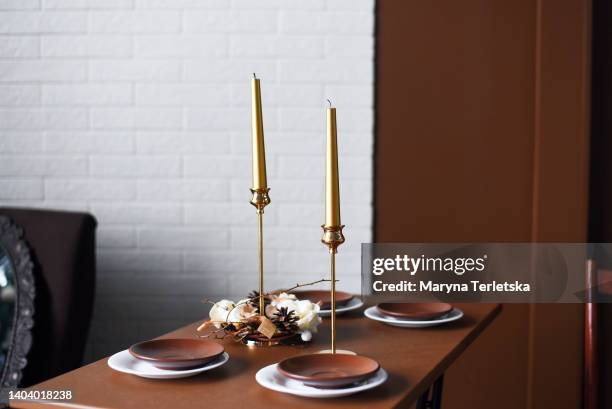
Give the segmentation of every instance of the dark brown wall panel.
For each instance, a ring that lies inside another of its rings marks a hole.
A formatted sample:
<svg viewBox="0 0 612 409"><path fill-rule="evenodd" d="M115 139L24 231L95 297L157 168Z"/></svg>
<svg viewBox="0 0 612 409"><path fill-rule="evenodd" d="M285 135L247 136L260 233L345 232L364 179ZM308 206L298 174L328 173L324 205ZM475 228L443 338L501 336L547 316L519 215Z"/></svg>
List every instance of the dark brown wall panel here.
<svg viewBox="0 0 612 409"><path fill-rule="evenodd" d="M488 241L529 241L531 236L531 195L533 172L533 108L535 10L530 2L508 2L505 6L477 1L396 2L378 1L377 74L377 118L375 235L377 241L435 242ZM448 373L444 401L447 408L488 407L493 401L499 409L525 407L526 399L528 307L524 306L507 306L492 328L476 342Z"/></svg>
<svg viewBox="0 0 612 409"><path fill-rule="evenodd" d="M595 0L593 6L593 31L592 104L592 140L591 163L591 179L589 225L589 239L593 242L612 242L612 81L612 5L609 0ZM612 388L605 387L612 384L612 348L600 348L600 362L599 366L600 386L600 405L603 409L612 407ZM600 345L612 345L612 304L599 304ZM606 268L612 268L612 265L607 265Z"/></svg>
<svg viewBox="0 0 612 409"><path fill-rule="evenodd" d="M583 242L587 240L588 186L590 131L591 5L589 1L567 0L541 0L537 2L536 48L534 188L533 193L533 241ZM584 305L532 305L530 311L530 343L528 396L530 408L553 407L580 407L582 399L583 336L576 330L584 327ZM559 393L561 384L563 393Z"/></svg>
<svg viewBox="0 0 612 409"><path fill-rule="evenodd" d="M447 0L425 2L378 0L377 21L375 237L378 242L560 241L585 240L588 142L588 58L589 2L578 0L505 1ZM581 385L581 317L579 307L507 305L498 320L448 373L444 399L445 408L483 407L510 408L580 407ZM566 321L545 319L560 310L567 311ZM556 356L551 342L561 336Z"/></svg>
<svg viewBox="0 0 612 409"><path fill-rule="evenodd" d="M533 126L534 37L535 11L530 1L497 2L475 1L396 2L378 1L377 130L376 237L378 241L414 240L433 241L491 240L524 241L530 238L531 196L524 193L531 191L532 176Z"/></svg>

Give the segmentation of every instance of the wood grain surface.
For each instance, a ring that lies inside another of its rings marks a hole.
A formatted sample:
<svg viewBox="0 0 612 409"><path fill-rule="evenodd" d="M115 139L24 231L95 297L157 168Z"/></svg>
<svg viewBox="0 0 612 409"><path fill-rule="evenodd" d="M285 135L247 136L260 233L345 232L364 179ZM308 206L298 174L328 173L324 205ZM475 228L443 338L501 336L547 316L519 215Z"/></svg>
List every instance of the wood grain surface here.
<svg viewBox="0 0 612 409"><path fill-rule="evenodd" d="M173 380L151 380L116 372L109 367L104 359L35 386L32 389L49 390L72 390L73 400L67 403L56 402L12 401L11 407L25 409L57 408L102 409L147 408L165 408L184 409L208 407L261 409L287 407L294 409L314 407L322 408L365 407L372 409L405 406L415 401L437 377L445 371L494 319L502 308L498 304L465 304L457 306L466 313L462 320L438 327L413 329L391 327L365 318L360 311L338 318L338 346L378 360L389 375L388 381L376 389L344 398L315 400L287 395L265 389L256 383L255 374L259 369L293 355L314 352L329 347L329 319L323 322L312 343L306 346L288 347L250 348L229 340L222 341L230 357L229 362L220 368L189 378ZM198 322L163 336L168 337L194 337Z"/></svg>

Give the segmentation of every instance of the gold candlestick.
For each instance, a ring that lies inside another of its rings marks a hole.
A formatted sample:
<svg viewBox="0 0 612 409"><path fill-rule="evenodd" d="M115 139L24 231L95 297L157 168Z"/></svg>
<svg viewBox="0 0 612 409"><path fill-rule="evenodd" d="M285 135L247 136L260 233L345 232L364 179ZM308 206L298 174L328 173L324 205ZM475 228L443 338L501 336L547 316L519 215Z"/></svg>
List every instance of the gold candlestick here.
<svg viewBox="0 0 612 409"><path fill-rule="evenodd" d="M334 355L336 351L336 292L335 285L336 281L335 262L335 256L338 246L342 244L345 240L342 232L343 226L340 221L340 205L338 159L336 115L336 109L331 106L331 101L328 100L330 106L327 110L327 129L326 150L325 173L325 222L322 226L323 230L322 243L328 246L331 258L331 350Z"/></svg>
<svg viewBox="0 0 612 409"><path fill-rule="evenodd" d="M265 153L261 97L260 82L254 73L251 81L252 101L252 151L253 187L251 188L252 196L250 203L256 207L258 216L258 235L259 249L258 253L259 267L259 314L265 316L264 283L263 254L263 219L264 207L270 203L269 190L267 183Z"/></svg>

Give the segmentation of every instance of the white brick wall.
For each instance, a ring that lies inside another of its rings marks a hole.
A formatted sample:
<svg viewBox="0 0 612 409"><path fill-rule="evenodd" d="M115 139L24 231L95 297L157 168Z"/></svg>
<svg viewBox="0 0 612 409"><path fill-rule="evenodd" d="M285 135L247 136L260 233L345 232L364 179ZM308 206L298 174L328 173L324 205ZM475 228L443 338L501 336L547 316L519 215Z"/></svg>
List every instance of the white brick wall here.
<svg viewBox="0 0 612 409"><path fill-rule="evenodd" d="M0 0L0 201L5 205L84 210L92 212L98 219L98 295L88 357L93 358L206 315L207 307L199 302L202 297L241 296L257 286L256 215L250 204L250 76L255 71L262 80L269 182L272 201L265 214L267 288L276 288L328 275L328 256L320 241L323 212L323 148L325 98L330 97L338 108L343 221L348 242L339 250L338 269L341 289L359 291L359 245L371 240L371 194L373 123L373 0Z"/></svg>

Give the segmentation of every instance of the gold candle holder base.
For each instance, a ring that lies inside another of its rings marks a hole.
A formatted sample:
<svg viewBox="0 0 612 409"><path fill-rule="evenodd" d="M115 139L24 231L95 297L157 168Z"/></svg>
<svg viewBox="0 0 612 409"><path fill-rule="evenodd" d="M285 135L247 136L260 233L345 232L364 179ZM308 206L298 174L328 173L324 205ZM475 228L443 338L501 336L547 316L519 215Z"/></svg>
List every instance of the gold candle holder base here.
<svg viewBox="0 0 612 409"><path fill-rule="evenodd" d="M242 343L250 347L268 347L282 345L294 345L302 343L301 336L300 334L291 334L293 335L288 335L276 337L269 339L265 337L246 337L242 339Z"/></svg>
<svg viewBox="0 0 612 409"><path fill-rule="evenodd" d="M334 353L331 349L325 349L327 350L322 350L317 352L317 353L322 354L328 354L332 353L348 355L358 355L357 353L349 350L341 350L337 349Z"/></svg>

